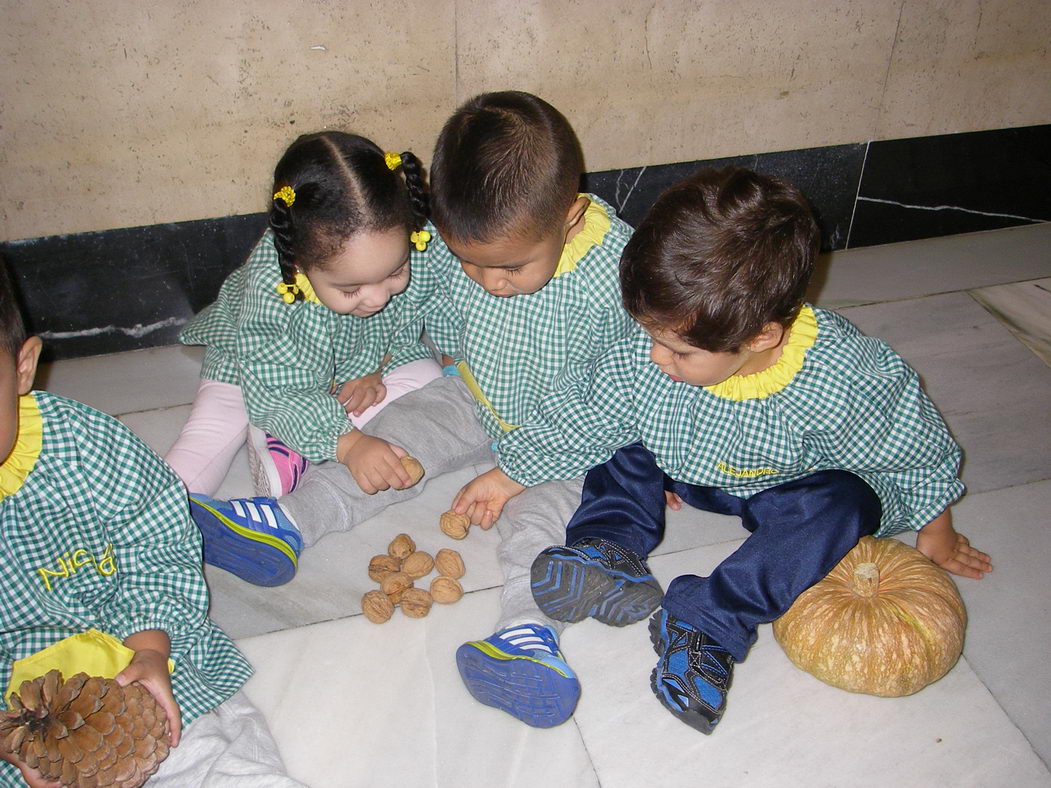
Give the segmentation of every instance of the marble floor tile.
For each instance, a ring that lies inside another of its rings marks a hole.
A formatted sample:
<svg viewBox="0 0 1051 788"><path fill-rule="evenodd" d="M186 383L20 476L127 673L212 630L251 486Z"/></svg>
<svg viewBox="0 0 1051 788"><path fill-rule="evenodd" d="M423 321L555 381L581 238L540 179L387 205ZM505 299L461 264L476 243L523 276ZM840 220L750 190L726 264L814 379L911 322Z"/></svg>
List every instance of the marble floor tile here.
<svg viewBox="0 0 1051 788"><path fill-rule="evenodd" d="M926 389L964 451L962 477L972 494L1048 478L1051 461L1051 370L1012 336L1000 322L964 293L955 293L845 309L841 312L865 333L884 339L922 376Z"/></svg>
<svg viewBox="0 0 1051 788"><path fill-rule="evenodd" d="M794 667L779 648L768 626L762 626L758 641L746 660L737 666L724 720L710 737L697 733L666 712L650 691L649 675L656 661L644 622L616 630L588 620L567 630L562 642L582 680L582 699L574 716L603 787L728 785L771 786L817 785L821 786L1048 785L1051 774L966 660L962 660L941 680L908 698L886 699L848 693L828 686ZM705 574L735 547L731 544L699 548L652 560L654 571L664 584L685 571Z"/></svg>
<svg viewBox="0 0 1051 788"><path fill-rule="evenodd" d="M192 403L198 384L204 349L174 345L129 352L67 360L41 365L36 384L38 388L75 399L112 415L143 411Z"/></svg>
<svg viewBox="0 0 1051 788"><path fill-rule="evenodd" d="M1047 278L974 290L969 293L975 300L996 317L1024 344L1051 367L1051 278Z"/></svg>
<svg viewBox="0 0 1051 788"><path fill-rule="evenodd" d="M952 509L957 530L969 538L972 544L990 555L995 569L980 580L957 578L957 584L966 605L969 619L964 654L969 663L1015 724L1021 729L1045 763L1051 764L1051 662L1047 658L1047 647L1051 642L1051 578L1046 565L1051 553L1051 530L1048 526L1051 509L1051 481L1044 481L965 497Z"/></svg>
<svg viewBox="0 0 1051 788"><path fill-rule="evenodd" d="M529 728L504 713L477 703L464 689L455 666L454 651L466 637L481 636L477 621L496 617L498 590L470 593L455 606L435 607L425 619L411 620L398 613L384 625L373 624L361 616L243 640L237 643L257 668L245 691L267 718L291 774L314 788L349 788L386 785L485 788L496 786L577 786L591 788L600 785L574 722L545 730Z"/></svg>
<svg viewBox="0 0 1051 788"><path fill-rule="evenodd" d="M1051 222L986 232L949 236L835 252L820 258L810 296L818 305L837 309L847 306L897 300L1051 276Z"/></svg>

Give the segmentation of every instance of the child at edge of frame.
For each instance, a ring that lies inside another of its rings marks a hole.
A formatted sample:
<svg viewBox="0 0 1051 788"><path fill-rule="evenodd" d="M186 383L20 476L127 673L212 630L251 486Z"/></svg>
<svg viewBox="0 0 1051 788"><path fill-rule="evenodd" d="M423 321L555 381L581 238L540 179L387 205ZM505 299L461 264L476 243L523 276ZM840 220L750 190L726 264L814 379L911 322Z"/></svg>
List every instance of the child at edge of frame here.
<svg viewBox="0 0 1051 788"><path fill-rule="evenodd" d="M228 637L208 619L208 592L202 572L200 535L189 517L185 488L175 474L122 423L78 402L32 388L42 344L38 337L27 336L5 268L0 262L0 555L4 567L0 611L0 687L5 688L1 707L23 682L59 668L67 680L90 664L90 672L124 685L136 682L149 691L167 716L172 750L149 780L149 786L205 785L215 775L242 776L258 786L301 786L288 776L264 718L240 690L252 669ZM0 754L0 784L55 787L13 754ZM72 554L79 563L71 570L68 557Z"/></svg>
<svg viewBox="0 0 1051 788"><path fill-rule="evenodd" d="M445 376L393 402L363 429L381 444L406 451L421 462L429 478L477 464L492 465L494 441L528 421L538 400L564 380L586 379L599 355L612 343L630 334L633 322L623 307L618 278L619 259L632 230L601 198L579 192L584 157L568 120L547 102L526 92L508 91L482 94L467 101L446 121L436 144L430 177L433 220L439 234L428 249L422 273L434 295L423 308L426 331L441 352L452 359ZM539 611L530 592L530 564L538 551L562 537L566 523L579 504L582 476L540 486L511 506L499 524L498 556L505 578L498 618L492 636L462 644L455 654L460 675L472 697L535 727L553 727L572 716L579 694L579 681L559 648L558 635L564 625ZM299 489L277 501L231 501L214 514L194 508L194 517L207 534L225 526L232 545L248 522L238 513L251 503L272 513L276 520L295 523L307 547L329 533L348 530L391 505L419 494L424 484L402 490L374 476L347 473L344 468L320 466L305 477Z"/></svg>
<svg viewBox="0 0 1051 788"><path fill-rule="evenodd" d="M650 687L671 714L703 733L710 733L723 715L735 662L743 660L755 640L757 625L780 617L803 591L824 577L862 537L918 530L917 548L937 565L961 576L979 578L992 569L989 557L954 530L949 507L964 492L958 474L961 453L912 369L883 341L865 336L841 315L805 303L820 233L804 196L788 182L741 169L702 170L665 191L624 249L620 275L626 307L639 324L632 338L614 343L597 365L591 382L566 386L545 398L534 421L500 440L497 467L464 487L453 506L476 520L496 518L507 501L533 485L587 471L580 507L567 526L565 541L542 551L532 564L532 591L540 609L556 620L641 620L651 613L647 557L664 536L665 504L740 516L750 536L707 577L684 575L673 579L649 624L650 639L659 658Z"/></svg>

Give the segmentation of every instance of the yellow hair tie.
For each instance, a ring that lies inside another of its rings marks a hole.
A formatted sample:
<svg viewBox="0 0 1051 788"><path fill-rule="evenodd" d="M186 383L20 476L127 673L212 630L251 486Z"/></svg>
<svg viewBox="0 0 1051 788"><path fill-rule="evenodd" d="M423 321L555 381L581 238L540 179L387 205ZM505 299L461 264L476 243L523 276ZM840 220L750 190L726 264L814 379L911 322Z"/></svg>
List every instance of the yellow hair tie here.
<svg viewBox="0 0 1051 788"><path fill-rule="evenodd" d="M276 291L282 296L282 300L286 303L291 304L295 301L300 290L298 286L294 284L288 284L284 282L281 282L276 285Z"/></svg>
<svg viewBox="0 0 1051 788"><path fill-rule="evenodd" d="M273 200L281 199L290 209L296 200L296 194L293 188L289 186L284 186L273 195Z"/></svg>
<svg viewBox="0 0 1051 788"><path fill-rule="evenodd" d="M411 233L410 238L410 242L414 244L416 249L421 252L425 251L428 243L431 239L431 234L425 230L422 230Z"/></svg>
<svg viewBox="0 0 1051 788"><path fill-rule="evenodd" d="M388 152L384 154L384 159L387 167L392 171L397 170L402 164L402 159L401 155L395 152Z"/></svg>

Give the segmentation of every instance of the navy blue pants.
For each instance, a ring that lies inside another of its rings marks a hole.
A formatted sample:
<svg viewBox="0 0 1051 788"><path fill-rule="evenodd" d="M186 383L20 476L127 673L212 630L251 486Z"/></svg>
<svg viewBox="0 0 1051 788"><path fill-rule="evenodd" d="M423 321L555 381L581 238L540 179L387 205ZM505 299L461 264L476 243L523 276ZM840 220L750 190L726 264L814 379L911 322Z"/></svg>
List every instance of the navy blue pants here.
<svg viewBox="0 0 1051 788"><path fill-rule="evenodd" d="M673 481L657 466L653 454L639 443L620 449L606 464L593 468L586 476L580 506L567 527L567 545L586 537L600 537L629 548L644 558L663 540L665 521L665 489L679 495L685 503L701 510L739 516L751 535L707 577L683 574L668 586L662 605L671 614L711 636L740 661L755 641L757 625L780 617L803 591L823 578L864 535L874 533L880 524L881 504L874 490L855 474L839 470L822 471L769 488L744 500L715 487L705 487Z"/></svg>

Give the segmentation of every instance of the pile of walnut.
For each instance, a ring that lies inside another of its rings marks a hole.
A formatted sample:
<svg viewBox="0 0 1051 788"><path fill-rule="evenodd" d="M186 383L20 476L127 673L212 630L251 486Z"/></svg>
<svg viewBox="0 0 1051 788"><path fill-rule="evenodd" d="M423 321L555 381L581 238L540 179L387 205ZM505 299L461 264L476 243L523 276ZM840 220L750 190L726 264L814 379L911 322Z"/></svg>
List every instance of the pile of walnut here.
<svg viewBox="0 0 1051 788"><path fill-rule="evenodd" d="M440 549L435 556L417 550L414 541L406 534L399 534L389 545L387 554L374 556L370 562L368 570L369 577L380 584L380 589L367 592L362 599L362 609L365 616L374 623L382 623L390 619L396 606L400 606L405 615L412 618L422 618L429 613L432 603L453 604L463 596L463 590L458 580L464 575L465 569L461 556L454 550ZM415 581L427 576L436 568L439 574L431 582L428 590L414 587Z"/></svg>

